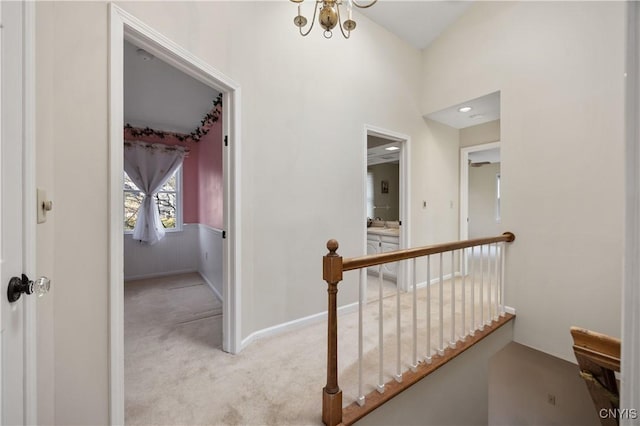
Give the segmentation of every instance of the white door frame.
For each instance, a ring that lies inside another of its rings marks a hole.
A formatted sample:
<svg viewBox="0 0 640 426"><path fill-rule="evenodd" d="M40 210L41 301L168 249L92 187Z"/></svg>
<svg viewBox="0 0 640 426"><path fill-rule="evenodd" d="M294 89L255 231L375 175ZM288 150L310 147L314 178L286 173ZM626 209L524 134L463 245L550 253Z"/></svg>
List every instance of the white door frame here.
<svg viewBox="0 0 640 426"><path fill-rule="evenodd" d="M640 317L638 309L640 304L640 230L640 125L638 118L640 107L640 4L636 2L627 2L627 35L626 58L626 117L625 193L626 197L625 210L625 232L624 269L622 295L622 344L620 409L640 409L640 339L638 335L640 329L638 321ZM638 423L630 416L623 416L619 423L624 426Z"/></svg>
<svg viewBox="0 0 640 426"><path fill-rule="evenodd" d="M363 194L366 194L367 152L367 148L368 136L374 136L400 143L400 172L399 217L401 222L400 231L399 246L401 249L411 247L410 236L410 222L409 217L410 211L410 196L411 192L410 187L410 153L411 139L408 135L375 126L364 124L363 150L364 154L363 177ZM397 284L401 290L406 291L409 289L408 278L410 277L409 272L409 262L404 262L398 267ZM363 198L363 214L364 238L363 253L367 254L367 236L366 221L364 220L367 216L366 203Z"/></svg>
<svg viewBox="0 0 640 426"><path fill-rule="evenodd" d="M468 183L469 175L469 166L468 161L470 153L475 152L484 151L496 148L500 148L500 141L499 141L462 148L460 150L460 182L459 186L460 190L460 205L459 228L459 240L466 240L470 236L468 235L469 195L469 187Z"/></svg>
<svg viewBox="0 0 640 426"><path fill-rule="evenodd" d="M14 4L20 17L10 17L21 24L15 29L22 33L16 36L21 40L21 63L22 69L21 100L16 100L15 105L21 105L22 138L22 160L21 164L22 176L22 205L23 235L22 272L33 279L36 273L36 181L35 132L36 119L35 114L35 42L36 38L35 3L29 2ZM24 310L24 365L23 412L25 424L37 424L37 357L36 310L37 306L35 297L23 297L18 303L22 303ZM0 385L3 377L3 368L12 368L12 366L6 366L2 360L1 339L0 340ZM14 144L17 142L2 139L2 144L10 143ZM3 418L2 405L0 403L0 423ZM0 319L0 331L5 326ZM4 26L3 32L8 31L8 26ZM3 291L0 297L7 297ZM1 394L0 389L0 401L4 401ZM1 42L6 42L4 35ZM2 92L0 96L6 96Z"/></svg>
<svg viewBox="0 0 640 426"><path fill-rule="evenodd" d="M110 414L111 424L124 424L124 396L123 253L123 125L123 43L125 39L144 49L188 75L223 93L223 132L228 138L228 146L223 148L223 179L224 229L227 235L223 245L223 350L233 353L241 351L241 271L240 266L241 250L240 153L240 86L228 77L121 8L111 3L110 9L109 84L109 137L110 187L109 191L110 215L109 263L110 281Z"/></svg>

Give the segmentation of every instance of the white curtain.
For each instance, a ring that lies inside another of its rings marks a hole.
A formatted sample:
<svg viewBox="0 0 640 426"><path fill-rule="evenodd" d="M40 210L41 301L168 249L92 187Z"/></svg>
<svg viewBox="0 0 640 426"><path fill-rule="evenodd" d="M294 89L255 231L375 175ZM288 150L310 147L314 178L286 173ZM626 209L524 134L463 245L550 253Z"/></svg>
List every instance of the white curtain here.
<svg viewBox="0 0 640 426"><path fill-rule="evenodd" d="M176 170L180 167L188 151L185 147L154 144L136 141L126 141L124 147L124 168L129 177L144 194L144 198L139 210L133 233L133 238L149 244L154 244L163 238L165 234L164 227L159 216L157 204L154 196L171 177Z"/></svg>

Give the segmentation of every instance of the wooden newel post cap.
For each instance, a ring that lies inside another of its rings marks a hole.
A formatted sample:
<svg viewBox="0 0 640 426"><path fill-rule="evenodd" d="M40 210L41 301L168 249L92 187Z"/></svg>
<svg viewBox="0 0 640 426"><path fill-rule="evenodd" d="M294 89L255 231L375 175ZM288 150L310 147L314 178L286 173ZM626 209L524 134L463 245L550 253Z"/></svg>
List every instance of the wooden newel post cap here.
<svg viewBox="0 0 640 426"><path fill-rule="evenodd" d="M327 242L326 246L329 251L329 253L323 257L323 278L327 283L336 284L342 280L342 258L336 252L339 246L337 240L332 239Z"/></svg>
<svg viewBox="0 0 640 426"><path fill-rule="evenodd" d="M504 236L508 237L507 242L513 242L515 239L515 234L514 234L511 232L508 231L503 233Z"/></svg>
<svg viewBox="0 0 640 426"><path fill-rule="evenodd" d="M327 243L326 246L330 253L328 254L331 255L336 255L336 252L339 246L338 241L334 239L330 239Z"/></svg>

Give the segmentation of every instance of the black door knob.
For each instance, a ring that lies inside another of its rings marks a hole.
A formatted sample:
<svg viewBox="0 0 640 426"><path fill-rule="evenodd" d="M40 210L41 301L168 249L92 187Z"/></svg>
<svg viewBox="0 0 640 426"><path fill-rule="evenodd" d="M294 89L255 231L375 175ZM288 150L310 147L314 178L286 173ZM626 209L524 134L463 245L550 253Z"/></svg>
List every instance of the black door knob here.
<svg viewBox="0 0 640 426"><path fill-rule="evenodd" d="M50 285L50 280L45 277L41 277L34 282L30 280L25 274L22 274L21 278L17 277L12 277L10 280L7 291L8 300L12 303L18 301L22 293L31 294L36 293L40 298L49 291Z"/></svg>

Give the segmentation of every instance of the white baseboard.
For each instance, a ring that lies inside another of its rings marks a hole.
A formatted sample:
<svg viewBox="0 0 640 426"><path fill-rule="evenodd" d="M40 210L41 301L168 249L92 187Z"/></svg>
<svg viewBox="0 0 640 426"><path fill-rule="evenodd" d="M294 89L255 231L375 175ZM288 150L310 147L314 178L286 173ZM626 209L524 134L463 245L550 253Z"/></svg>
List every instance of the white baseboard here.
<svg viewBox="0 0 640 426"><path fill-rule="evenodd" d="M202 272L198 271L200 275L205 282L210 288L213 292L217 299L221 302L223 301L222 296L219 292L215 287Z"/></svg>
<svg viewBox="0 0 640 426"><path fill-rule="evenodd" d="M427 286L427 281L423 281L416 284L416 288L418 289L423 288ZM429 285L432 286L439 283L440 279L441 278L437 277L430 280ZM451 278L451 274L448 274L443 276L443 281L449 280ZM459 272L455 272L453 277L460 277L463 275ZM408 291L412 291L414 286L410 285L408 286Z"/></svg>
<svg viewBox="0 0 640 426"><path fill-rule="evenodd" d="M256 340L277 335L282 333L327 320L328 316L327 311L325 311L320 313L301 318L257 331L242 340L241 346L241 350L245 348ZM356 302L338 308L338 315L348 314L357 311L358 307L358 302Z"/></svg>
<svg viewBox="0 0 640 426"><path fill-rule="evenodd" d="M174 275L187 273L200 272L194 269L186 269L184 270L179 270L163 272L154 273L138 275L130 276L125 276L124 281L136 280L145 279L156 278Z"/></svg>
<svg viewBox="0 0 640 426"><path fill-rule="evenodd" d="M514 315L516 315L516 309L512 307L509 306L505 306L505 312Z"/></svg>

